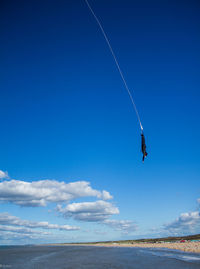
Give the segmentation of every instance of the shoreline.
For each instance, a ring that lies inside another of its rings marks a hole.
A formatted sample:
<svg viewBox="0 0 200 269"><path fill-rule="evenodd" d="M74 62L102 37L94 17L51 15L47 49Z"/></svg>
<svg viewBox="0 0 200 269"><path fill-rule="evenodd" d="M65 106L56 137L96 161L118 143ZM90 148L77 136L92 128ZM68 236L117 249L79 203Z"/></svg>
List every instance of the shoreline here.
<svg viewBox="0 0 200 269"><path fill-rule="evenodd" d="M172 249L186 252L195 253L197 254L200 253L200 242L185 242L183 243L179 242L175 242L155 243L147 243L143 242L145 243L84 243L74 243L48 244L46 245L63 246L89 246L108 247L128 247L147 248L161 248Z"/></svg>
<svg viewBox="0 0 200 269"><path fill-rule="evenodd" d="M125 244L121 243L107 244L95 244L99 246L112 247L131 247L148 248L164 248L178 250L186 252L199 253L200 253L200 242L186 242L182 243L178 242L173 242L175 243L131 243Z"/></svg>
<svg viewBox="0 0 200 269"><path fill-rule="evenodd" d="M114 245L112 244L109 246L126 247L132 247L149 248L162 248L173 249L183 251L185 252L200 253L200 242L187 242L181 243L177 242L179 243L142 243L124 244L118 244ZM105 244L104 246L106 246Z"/></svg>

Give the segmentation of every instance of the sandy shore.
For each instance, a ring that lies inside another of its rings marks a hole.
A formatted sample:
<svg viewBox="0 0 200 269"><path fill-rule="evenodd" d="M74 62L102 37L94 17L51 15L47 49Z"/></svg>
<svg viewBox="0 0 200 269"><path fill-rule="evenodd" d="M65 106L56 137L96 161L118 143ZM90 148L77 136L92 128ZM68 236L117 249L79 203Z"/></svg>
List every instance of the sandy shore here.
<svg viewBox="0 0 200 269"><path fill-rule="evenodd" d="M175 242L167 243L169 242L159 243L128 243L130 244L122 243L85 243L87 244L81 243L76 243L52 244L48 244L46 245L69 246L90 246L109 247L131 247L150 248L165 248L178 250L188 252L196 253L200 253L200 241L198 242L191 242L187 241L189 242L185 242L181 243L179 242Z"/></svg>
<svg viewBox="0 0 200 269"><path fill-rule="evenodd" d="M200 242L186 242L182 243L176 242L178 243L141 243L125 244L121 243L105 244L95 244L99 246L112 247L133 247L150 248L166 248L179 250L183 251L196 253L200 253Z"/></svg>

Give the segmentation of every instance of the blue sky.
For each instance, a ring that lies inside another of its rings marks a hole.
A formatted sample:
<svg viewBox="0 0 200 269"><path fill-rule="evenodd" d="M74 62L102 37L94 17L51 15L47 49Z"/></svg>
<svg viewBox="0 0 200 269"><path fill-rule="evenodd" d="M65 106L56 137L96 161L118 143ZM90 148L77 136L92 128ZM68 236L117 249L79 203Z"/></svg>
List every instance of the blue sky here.
<svg viewBox="0 0 200 269"><path fill-rule="evenodd" d="M140 131L136 116L107 45L96 23L84 1L11 1L2 1L0 19L1 23L0 106L1 132L0 177L0 244L7 244L110 240L183 234L200 233L199 199L200 195L199 119L200 115L200 78L200 33L199 1L119 1L89 0L91 5L105 29L135 100L143 125L146 138L148 157L143 165L140 149Z"/></svg>

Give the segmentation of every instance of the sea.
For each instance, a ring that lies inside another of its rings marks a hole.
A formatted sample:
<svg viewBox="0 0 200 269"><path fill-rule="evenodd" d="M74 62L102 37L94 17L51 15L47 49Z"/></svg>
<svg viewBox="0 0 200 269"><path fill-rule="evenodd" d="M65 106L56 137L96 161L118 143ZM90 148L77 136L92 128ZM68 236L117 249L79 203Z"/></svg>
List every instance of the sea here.
<svg viewBox="0 0 200 269"><path fill-rule="evenodd" d="M200 269L200 254L188 253L175 250L164 249L160 249L121 247L110 247L88 246L0 246L0 268L33 269L130 269L196 269Z"/></svg>

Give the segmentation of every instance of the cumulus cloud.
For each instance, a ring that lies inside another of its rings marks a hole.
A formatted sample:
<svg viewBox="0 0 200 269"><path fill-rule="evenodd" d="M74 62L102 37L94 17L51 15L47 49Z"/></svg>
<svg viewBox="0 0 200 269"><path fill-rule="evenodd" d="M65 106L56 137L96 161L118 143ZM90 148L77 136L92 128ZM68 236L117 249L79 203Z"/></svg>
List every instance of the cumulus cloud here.
<svg viewBox="0 0 200 269"><path fill-rule="evenodd" d="M18 180L5 180L0 183L0 202L5 203L7 202L22 206L36 207L45 206L49 203L57 203L57 211L65 218L71 217L77 221L96 222L111 227L116 230L127 233L130 232L135 231L137 227L133 222L126 220L110 220L110 217L116 214L119 214L119 210L113 203L106 201L113 198L109 192L105 190L100 191L92 188L90 182L84 181L71 182L67 183L54 180L42 180L29 182ZM43 229L55 229L67 231L78 230L80 227L65 225L50 224L50 223L44 221L38 222L23 220L15 216L12 216L7 213L0 213L0 230L6 232L18 233L24 229L28 232L28 229L32 229L36 228ZM85 197L94 197L98 200L93 202L70 203L70 201L78 198L82 198ZM7 177L7 173L0 170L0 177Z"/></svg>
<svg viewBox="0 0 200 269"><path fill-rule="evenodd" d="M108 219L103 221L103 224L107 225L115 229L116 230L126 234L128 233L135 232L138 228L138 227L133 221L127 220L114 220Z"/></svg>
<svg viewBox="0 0 200 269"><path fill-rule="evenodd" d="M186 213L183 213L174 221L170 223L164 225L164 230L166 230L171 233L192 232L200 232L200 212L196 211L192 212Z"/></svg>
<svg viewBox="0 0 200 269"><path fill-rule="evenodd" d="M15 232L19 231L23 231L23 229L26 229L26 231L27 232L29 228L35 228L52 229L56 229L60 230L69 231L79 230L80 228L81 227L66 225L51 224L49 223L44 221L42 222L36 222L27 220L23 220L15 216L13 216L7 213L0 213L0 230L6 229L6 231L15 231ZM25 228L20 228L23 226Z"/></svg>
<svg viewBox="0 0 200 269"><path fill-rule="evenodd" d="M0 182L0 202L8 202L16 204L22 206L30 206L34 207L41 206L46 206L47 203L53 202L57 203L70 201L70 200L82 197L96 197L99 199L107 200L113 197L106 191L100 191L96 190L91 187L89 182L84 181L70 182L72 183L59 182L55 180L44 180L29 182L22 181L16 180L10 180Z"/></svg>
<svg viewBox="0 0 200 269"><path fill-rule="evenodd" d="M8 173L1 170L0 171L0 179L2 179L6 178L4 179L9 178L8 175Z"/></svg>
<svg viewBox="0 0 200 269"><path fill-rule="evenodd" d="M77 220L92 222L97 222L102 221L109 218L111 215L115 214L119 214L119 209L112 204L112 203L101 200L97 200L99 201L91 202L75 203L69 204L65 207L64 208L60 205L57 206L57 211L61 213L65 218L72 217Z"/></svg>
<svg viewBox="0 0 200 269"><path fill-rule="evenodd" d="M66 218L72 217L76 220L90 222L96 222L100 224L103 224L123 233L129 233L133 232L137 230L137 225L131 221L127 220L115 220L109 219L112 215L119 214L119 209L112 204L112 203L100 200L99 200L95 202L88 202L76 203L68 204L65 208L60 205L57 206L57 211L59 212Z"/></svg>
<svg viewBox="0 0 200 269"><path fill-rule="evenodd" d="M102 193L98 198L100 198L104 200L109 200L113 198L108 191L103 190Z"/></svg>

